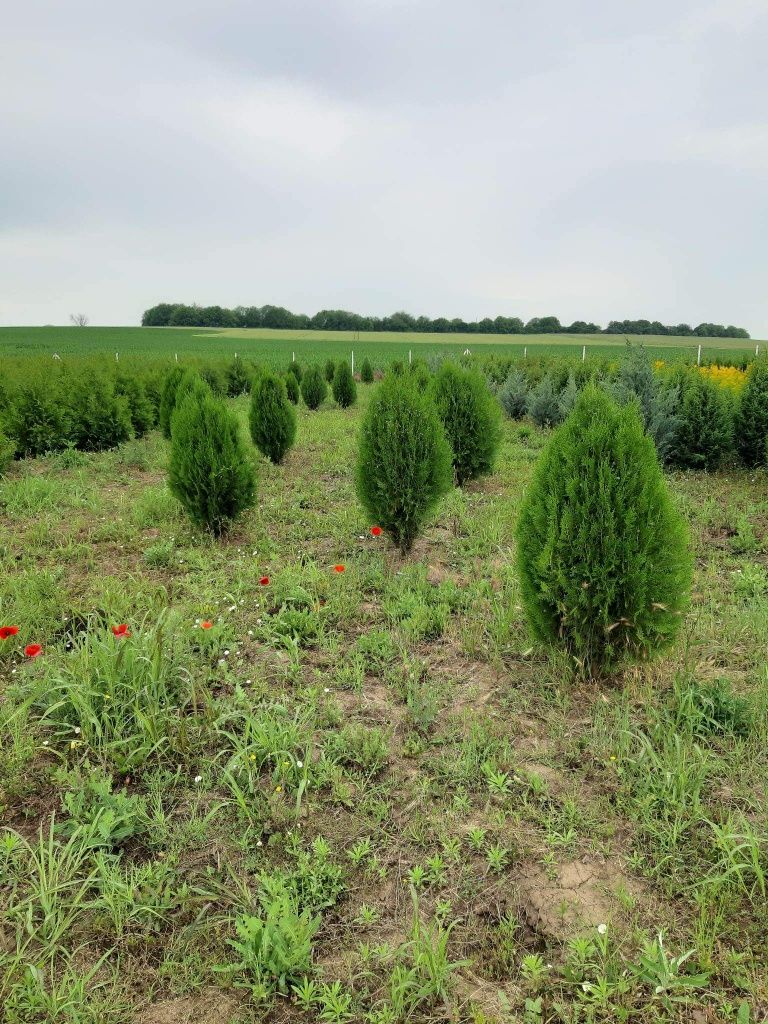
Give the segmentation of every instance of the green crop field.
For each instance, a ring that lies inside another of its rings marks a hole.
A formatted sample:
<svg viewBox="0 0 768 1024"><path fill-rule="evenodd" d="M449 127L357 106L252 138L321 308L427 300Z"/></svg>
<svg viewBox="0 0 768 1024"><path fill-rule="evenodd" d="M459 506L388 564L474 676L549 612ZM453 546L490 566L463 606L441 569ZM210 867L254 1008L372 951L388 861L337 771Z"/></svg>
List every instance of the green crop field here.
<svg viewBox="0 0 768 1024"><path fill-rule="evenodd" d="M34 355L102 355L176 357L190 356L203 357L241 356L272 365L285 365L295 355L299 361L349 358L353 350L358 363L367 356L375 367L382 367L396 359L408 359L409 351L422 358L448 353L459 355L468 348L472 354L495 354L522 358L525 350L542 354L581 354L582 346L587 345L587 355L611 355L627 343L624 336L588 335L581 336L543 335L510 336L469 334L463 335L289 331L257 329L148 328L131 327L2 327L0 331L0 354L19 356ZM709 359L754 355L756 342L745 342L739 339L703 339L643 336L628 339L644 344L650 353L660 358L695 360L698 344L702 343L703 357Z"/></svg>

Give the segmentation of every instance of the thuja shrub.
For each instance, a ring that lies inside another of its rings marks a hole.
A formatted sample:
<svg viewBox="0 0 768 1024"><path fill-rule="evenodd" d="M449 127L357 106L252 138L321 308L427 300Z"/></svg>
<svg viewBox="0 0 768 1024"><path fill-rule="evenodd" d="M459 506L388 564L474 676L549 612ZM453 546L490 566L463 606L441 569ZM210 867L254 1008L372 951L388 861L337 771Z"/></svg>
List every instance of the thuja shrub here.
<svg viewBox="0 0 768 1024"><path fill-rule="evenodd" d="M294 375L298 383L300 384L303 376L303 371L301 365L295 360L290 363L288 368L288 372Z"/></svg>
<svg viewBox="0 0 768 1024"><path fill-rule="evenodd" d="M111 381L97 374L86 378L81 377L69 387L68 397L70 426L70 442L81 451L102 451L116 447L133 437L133 431L129 403L125 396L116 394Z"/></svg>
<svg viewBox="0 0 768 1024"><path fill-rule="evenodd" d="M370 360L366 357L363 361L360 371L360 379L362 383L372 383L374 380L374 372Z"/></svg>
<svg viewBox="0 0 768 1024"><path fill-rule="evenodd" d="M257 379L252 390L249 417L249 423L252 440L262 453L274 463L279 464L295 441L296 433L296 413L288 398L284 381L274 373L266 372Z"/></svg>
<svg viewBox="0 0 768 1024"><path fill-rule="evenodd" d="M290 402L295 405L299 404L300 392L299 383L297 377L292 373L289 372L285 374L284 380L287 396Z"/></svg>
<svg viewBox="0 0 768 1024"><path fill-rule="evenodd" d="M669 495L652 438L646 434L635 404L621 407L592 384L584 390L567 422L553 434L541 455L521 508L517 529L517 564L526 616L536 640L567 652L582 673L595 676L630 661L650 658L671 643L678 632L689 595L692 567L686 526Z"/></svg>
<svg viewBox="0 0 768 1024"><path fill-rule="evenodd" d="M132 375L118 375L115 384L115 392L125 398L128 406L133 433L138 438L144 437L155 424L155 409L142 381Z"/></svg>
<svg viewBox="0 0 768 1024"><path fill-rule="evenodd" d="M7 472L14 459L16 451L16 443L10 438L0 428L0 478Z"/></svg>
<svg viewBox="0 0 768 1024"><path fill-rule="evenodd" d="M674 460L677 465L687 468L709 470L716 469L733 450L734 434L733 411L733 397L727 390L709 378L696 372L689 374L684 386L678 414L679 420L674 449Z"/></svg>
<svg viewBox="0 0 768 1024"><path fill-rule="evenodd" d="M484 379L477 371L465 369L446 362L430 383L429 392L442 423L451 448L454 473L458 485L492 471L501 438L500 410Z"/></svg>
<svg viewBox="0 0 768 1024"><path fill-rule="evenodd" d="M325 399L327 394L327 384L323 372L319 366L314 365L309 367L302 377L300 385L302 396L307 407L311 410L316 410L322 403Z"/></svg>
<svg viewBox="0 0 768 1024"><path fill-rule="evenodd" d="M162 434L168 440L171 436L171 419L176 403L176 392L185 373L184 367L174 366L165 377L161 392L158 420Z"/></svg>
<svg viewBox="0 0 768 1024"><path fill-rule="evenodd" d="M766 457L766 445L768 441L768 358L763 357L755 361L750 370L745 384L741 392L736 419L736 443L740 455L746 466L753 467L764 462Z"/></svg>
<svg viewBox="0 0 768 1024"><path fill-rule="evenodd" d="M405 375L389 375L378 387L363 418L356 471L357 494L372 523L380 526L404 552L409 551L422 527L452 483L451 450L441 421L430 397L419 391L414 382Z"/></svg>
<svg viewBox="0 0 768 1024"><path fill-rule="evenodd" d="M645 430L653 439L661 462L668 462L673 456L675 442L680 423L678 411L682 381L685 377L685 373L661 376L654 372L650 357L642 346L628 344L625 350L616 375L609 387L611 395L622 405L634 400L637 405Z"/></svg>
<svg viewBox="0 0 768 1024"><path fill-rule="evenodd" d="M343 408L347 408L354 404L357 398L357 390L350 366L346 361L342 361L336 366L332 382L332 390L333 396L337 404Z"/></svg>
<svg viewBox="0 0 768 1024"><path fill-rule="evenodd" d="M17 452L22 457L33 457L65 449L70 442L70 424L68 412L56 382L50 382L40 378L33 378L19 388L6 415L6 428L9 435L14 441Z"/></svg>
<svg viewBox="0 0 768 1024"><path fill-rule="evenodd" d="M241 357L235 356L225 370L227 393L230 397L236 397L250 392L252 374L250 373Z"/></svg>
<svg viewBox="0 0 768 1024"><path fill-rule="evenodd" d="M172 434L169 467L169 485L194 524L210 531L215 535L221 535L241 513L254 504L256 491L255 471L240 432L238 421L222 399L215 398L212 394L193 391L179 402L172 418Z"/></svg>
<svg viewBox="0 0 768 1024"><path fill-rule="evenodd" d="M331 359L327 359L325 366L325 377L327 382L331 384L334 378L336 370L336 363Z"/></svg>

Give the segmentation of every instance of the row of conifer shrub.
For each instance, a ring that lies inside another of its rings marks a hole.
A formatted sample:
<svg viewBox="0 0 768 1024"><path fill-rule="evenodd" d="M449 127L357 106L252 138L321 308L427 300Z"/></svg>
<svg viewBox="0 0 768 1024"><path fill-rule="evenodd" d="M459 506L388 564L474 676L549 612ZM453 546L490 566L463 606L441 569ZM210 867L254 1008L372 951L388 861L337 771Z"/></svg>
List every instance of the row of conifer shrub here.
<svg viewBox="0 0 768 1024"><path fill-rule="evenodd" d="M492 382L506 415L517 419L528 416L540 427L554 427L563 422L572 410L583 387L596 382L621 405L636 402L645 429L653 439L662 462L682 468L712 470L738 457L749 468L768 463L768 358L762 357L751 362L746 369L728 373L719 372L713 367L697 367L680 363L654 366L642 348L631 347L616 367L582 364L581 373L572 364L563 380L564 367L540 374L541 365L536 367L532 376L517 362L500 385Z"/></svg>

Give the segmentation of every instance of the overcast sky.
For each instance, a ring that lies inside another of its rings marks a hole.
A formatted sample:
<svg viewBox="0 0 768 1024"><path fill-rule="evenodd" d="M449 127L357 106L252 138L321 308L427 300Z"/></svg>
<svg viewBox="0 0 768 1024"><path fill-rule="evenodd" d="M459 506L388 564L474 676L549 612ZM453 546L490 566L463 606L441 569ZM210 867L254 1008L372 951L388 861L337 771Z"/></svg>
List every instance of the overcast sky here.
<svg viewBox="0 0 768 1024"><path fill-rule="evenodd" d="M401 309L432 316L558 315L563 321L647 316L669 323L711 321L744 325L756 338L768 336L768 0L216 0L134 0L121 4L100 0L5 0L0 29L0 324L66 323L70 312L85 312L95 324L137 324L143 308L163 300L227 305L276 303L307 314L325 306L381 315Z"/></svg>

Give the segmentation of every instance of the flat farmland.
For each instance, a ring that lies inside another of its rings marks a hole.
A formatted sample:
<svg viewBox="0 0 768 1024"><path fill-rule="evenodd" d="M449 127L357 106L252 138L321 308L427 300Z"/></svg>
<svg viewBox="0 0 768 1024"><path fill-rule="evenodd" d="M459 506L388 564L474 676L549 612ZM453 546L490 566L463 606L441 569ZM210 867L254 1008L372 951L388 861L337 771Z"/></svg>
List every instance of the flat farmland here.
<svg viewBox="0 0 768 1024"><path fill-rule="evenodd" d="M523 358L525 353L574 355L581 352L582 346L587 345L587 356L616 354L628 341L642 343L653 356L666 359L694 359L700 342L705 359L736 358L753 354L758 341L661 336L587 335L522 335L442 334L382 332L303 331L258 329L149 328L132 327L4 327L0 328L0 352L1 356L78 355L165 356L230 357L235 354L274 366L282 366L294 356L301 362L347 358L354 350L356 362L368 357L374 367L382 367L397 359L407 359L409 351L424 359L443 354L461 355L467 347L474 356L484 354Z"/></svg>

